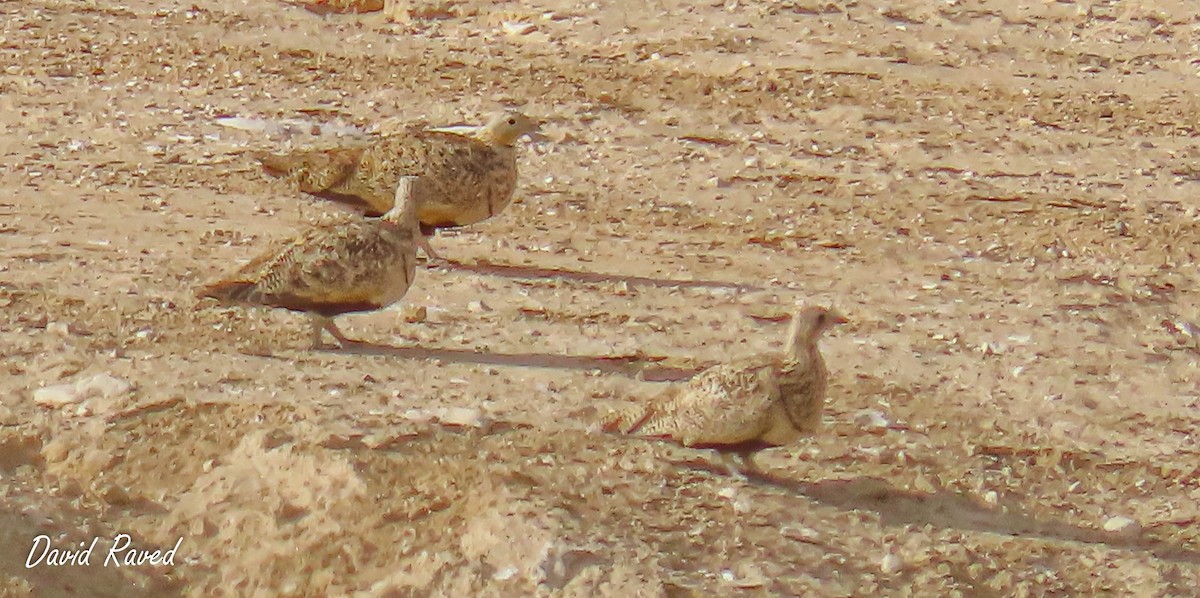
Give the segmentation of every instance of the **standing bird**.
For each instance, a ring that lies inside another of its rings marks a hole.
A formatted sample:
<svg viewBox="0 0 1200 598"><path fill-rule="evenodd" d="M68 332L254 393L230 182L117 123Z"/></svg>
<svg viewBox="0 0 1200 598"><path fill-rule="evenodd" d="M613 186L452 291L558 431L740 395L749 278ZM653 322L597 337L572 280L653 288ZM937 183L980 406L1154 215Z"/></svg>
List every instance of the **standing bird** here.
<svg viewBox="0 0 1200 598"><path fill-rule="evenodd" d="M392 204L392 192L401 177L407 175L420 176L426 189L417 210L422 236L417 242L429 257L437 258L424 237L441 228L451 228L474 224L498 214L511 202L517 179L517 152L513 144L522 136L536 134L540 127L536 122L516 112L504 112L494 116L471 136L436 130L410 130L382 137L365 147L302 151L290 154L255 154L269 175L293 179L304 193L360 208L368 217L388 212Z"/></svg>
<svg viewBox="0 0 1200 598"><path fill-rule="evenodd" d="M682 385L673 387L648 402L610 415L603 424L606 431L669 439L687 447L716 448L719 452L737 454L753 468L749 455L768 447L789 444L815 431L820 425L828 374L817 343L825 331L848 320L835 310L809 305L801 309L793 316L785 347L780 354L754 356L710 367Z"/></svg>
<svg viewBox="0 0 1200 598"><path fill-rule="evenodd" d="M337 315L381 309L401 299L412 284L416 267L416 209L424 190L424 182L413 176L400 177L394 193L394 203L382 218L341 223L312 229L285 242L248 263L233 276L205 287L198 294L224 303L274 307L307 313L311 316L313 348L322 348L322 331L328 331L343 347L355 342L342 334L332 319Z"/></svg>

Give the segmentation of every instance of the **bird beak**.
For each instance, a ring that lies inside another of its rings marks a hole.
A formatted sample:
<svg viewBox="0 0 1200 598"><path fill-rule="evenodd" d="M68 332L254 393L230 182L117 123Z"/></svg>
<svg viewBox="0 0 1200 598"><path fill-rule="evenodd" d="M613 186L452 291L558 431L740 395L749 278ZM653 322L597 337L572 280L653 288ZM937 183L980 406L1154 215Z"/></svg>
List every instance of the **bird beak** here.
<svg viewBox="0 0 1200 598"><path fill-rule="evenodd" d="M836 324L845 324L849 322L849 320L846 316L839 312L835 311L828 312L832 319L831 321Z"/></svg>

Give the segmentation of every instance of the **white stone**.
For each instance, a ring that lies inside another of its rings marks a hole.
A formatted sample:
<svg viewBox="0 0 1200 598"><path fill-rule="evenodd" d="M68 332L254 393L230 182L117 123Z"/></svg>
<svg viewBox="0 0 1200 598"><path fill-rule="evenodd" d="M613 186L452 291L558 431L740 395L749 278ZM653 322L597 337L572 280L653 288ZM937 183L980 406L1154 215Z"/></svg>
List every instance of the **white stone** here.
<svg viewBox="0 0 1200 598"><path fill-rule="evenodd" d="M34 391L33 398L36 404L48 407L61 407L82 401L84 397L77 392L74 385L68 384L59 384L41 388Z"/></svg>
<svg viewBox="0 0 1200 598"><path fill-rule="evenodd" d="M423 409L408 409L403 414L403 418L411 422L420 423L426 423L434 419L434 415L427 410Z"/></svg>
<svg viewBox="0 0 1200 598"><path fill-rule="evenodd" d="M1103 529L1108 532L1123 532L1130 531L1136 524L1132 519L1121 516L1116 516L1108 519L1103 525Z"/></svg>
<svg viewBox="0 0 1200 598"><path fill-rule="evenodd" d="M509 21L504 21L501 26L505 33L511 35L525 35L531 33L536 30L536 26L530 23Z"/></svg>
<svg viewBox="0 0 1200 598"><path fill-rule="evenodd" d="M82 398L88 398L96 396L107 398L114 398L128 393L132 387L128 382L105 373L101 373L90 377L77 380L74 385L76 392Z"/></svg>
<svg viewBox="0 0 1200 598"><path fill-rule="evenodd" d="M49 322L45 328L46 332L58 336L65 337L70 335L70 328L68 324L64 322Z"/></svg>
<svg viewBox="0 0 1200 598"><path fill-rule="evenodd" d="M881 559L880 566L881 571L886 574L892 574L898 572L903 566L903 562L901 558L894 554L889 553Z"/></svg>
<svg viewBox="0 0 1200 598"><path fill-rule="evenodd" d="M889 427L891 423L881 411L870 409L865 409L858 412L854 417L855 423L864 428L873 429L884 429Z"/></svg>
<svg viewBox="0 0 1200 598"><path fill-rule="evenodd" d="M450 425L472 427L481 427L485 425L486 419L482 411L474 408L455 407L451 407L446 409L439 415L438 419L442 424Z"/></svg>

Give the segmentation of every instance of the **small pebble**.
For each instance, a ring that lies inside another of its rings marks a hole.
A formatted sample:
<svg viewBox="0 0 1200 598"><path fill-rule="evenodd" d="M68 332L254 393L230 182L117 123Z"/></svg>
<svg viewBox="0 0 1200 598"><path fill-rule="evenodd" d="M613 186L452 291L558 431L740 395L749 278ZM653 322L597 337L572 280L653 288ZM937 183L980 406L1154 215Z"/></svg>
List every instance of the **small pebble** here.
<svg viewBox="0 0 1200 598"><path fill-rule="evenodd" d="M887 429L891 423L881 411L872 409L865 409L858 412L855 416L854 420L856 424L865 429L878 431Z"/></svg>
<svg viewBox="0 0 1200 598"><path fill-rule="evenodd" d="M480 428L487 424L487 420L483 413L480 409L459 407L452 407L444 410L437 418L441 423L448 425Z"/></svg>
<svg viewBox="0 0 1200 598"><path fill-rule="evenodd" d="M537 27L533 24L529 23L509 21L504 21L501 26L504 32L509 35L526 35L535 31Z"/></svg>
<svg viewBox="0 0 1200 598"><path fill-rule="evenodd" d="M738 567L737 573L727 569L722 572L722 577L734 586L740 588L756 588L765 586L769 581L757 565L750 563L744 563Z"/></svg>
<svg viewBox="0 0 1200 598"><path fill-rule="evenodd" d="M85 398L96 396L111 398L126 394L132 388L129 383L121 379L102 372L93 376L76 381L74 390Z"/></svg>
<svg viewBox="0 0 1200 598"><path fill-rule="evenodd" d="M68 324L64 322L49 322L45 328L46 332L58 336L65 337L70 335L70 328Z"/></svg>
<svg viewBox="0 0 1200 598"><path fill-rule="evenodd" d="M881 571L886 574L892 574L900 571L903 566L903 561L897 555L889 553L881 559L880 566Z"/></svg>
<svg viewBox="0 0 1200 598"><path fill-rule="evenodd" d="M1118 533L1136 531L1136 524L1132 519L1121 516L1116 516L1108 519L1103 525L1103 529L1108 532Z"/></svg>
<svg viewBox="0 0 1200 598"><path fill-rule="evenodd" d="M101 373L88 377L82 378L71 384L59 384L48 386L35 390L33 394L33 399L36 404L46 407L59 408L93 398L114 399L125 395L133 388L128 382L105 373Z"/></svg>
<svg viewBox="0 0 1200 598"><path fill-rule="evenodd" d="M403 312L403 318L406 323L416 323L425 322L428 317L428 311L426 306L407 306Z"/></svg>

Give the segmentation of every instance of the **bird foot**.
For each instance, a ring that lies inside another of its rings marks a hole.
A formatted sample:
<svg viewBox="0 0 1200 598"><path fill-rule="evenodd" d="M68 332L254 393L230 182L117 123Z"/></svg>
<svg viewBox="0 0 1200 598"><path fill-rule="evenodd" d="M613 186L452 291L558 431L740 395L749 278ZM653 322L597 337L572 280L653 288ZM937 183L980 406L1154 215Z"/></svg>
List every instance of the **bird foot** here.
<svg viewBox="0 0 1200 598"><path fill-rule="evenodd" d="M451 265L451 261L438 255L430 255L426 254L424 262L424 266L428 268L436 268Z"/></svg>
<svg viewBox="0 0 1200 598"><path fill-rule="evenodd" d="M752 455L738 454L734 454L719 452L720 461L731 477L743 482L747 482L753 476L762 476L764 473L757 464Z"/></svg>
<svg viewBox="0 0 1200 598"><path fill-rule="evenodd" d="M432 248L427 237L418 233L416 244L419 249L424 253L427 263L431 264L436 263L442 263L447 261L441 255Z"/></svg>
<svg viewBox="0 0 1200 598"><path fill-rule="evenodd" d="M332 343L327 343L322 340L313 343L312 350L328 350L349 349L369 344L365 342L351 339L337 339Z"/></svg>
<svg viewBox="0 0 1200 598"><path fill-rule="evenodd" d="M338 348L347 349L363 343L346 337L334 323L331 319L316 317L313 321L311 339L312 337L312 350L336 349ZM332 345L327 345L324 340L323 332L328 332L335 340L336 344Z"/></svg>

